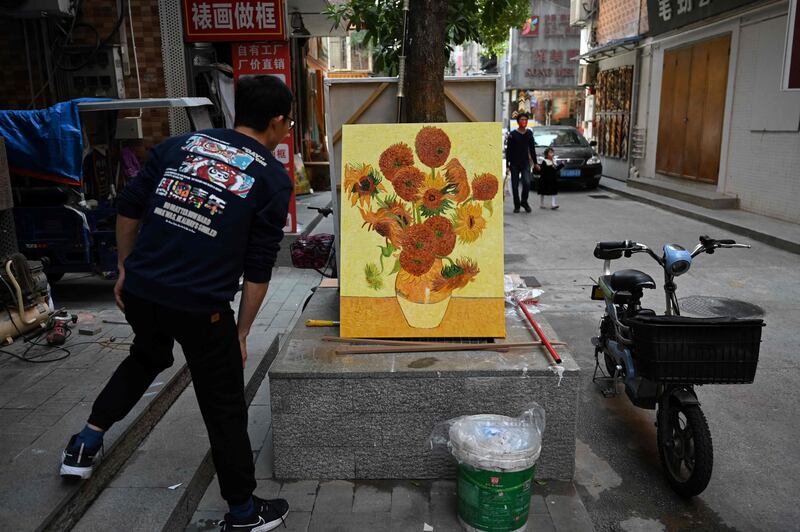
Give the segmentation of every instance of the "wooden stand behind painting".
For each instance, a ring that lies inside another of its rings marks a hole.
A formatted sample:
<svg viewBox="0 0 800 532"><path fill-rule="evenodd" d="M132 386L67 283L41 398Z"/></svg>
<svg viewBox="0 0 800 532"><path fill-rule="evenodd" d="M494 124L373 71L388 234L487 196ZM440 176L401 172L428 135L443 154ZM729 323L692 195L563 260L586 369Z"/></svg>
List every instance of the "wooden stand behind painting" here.
<svg viewBox="0 0 800 532"><path fill-rule="evenodd" d="M410 124L350 125L343 127L341 219L341 336L350 338L451 337L505 337L503 278L502 130L497 123L455 123L430 125Z"/></svg>

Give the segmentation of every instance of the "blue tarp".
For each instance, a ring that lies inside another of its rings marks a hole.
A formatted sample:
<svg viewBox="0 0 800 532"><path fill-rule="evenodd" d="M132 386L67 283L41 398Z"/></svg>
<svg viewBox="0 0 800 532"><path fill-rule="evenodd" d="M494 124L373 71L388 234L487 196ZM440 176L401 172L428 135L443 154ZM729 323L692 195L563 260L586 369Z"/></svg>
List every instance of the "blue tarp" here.
<svg viewBox="0 0 800 532"><path fill-rule="evenodd" d="M83 138L77 103L84 101L93 101L97 99L77 99L60 103L46 109L24 111L14 110L0 110L0 135L4 136L9 166L20 170L60 177L79 184L82 176Z"/></svg>

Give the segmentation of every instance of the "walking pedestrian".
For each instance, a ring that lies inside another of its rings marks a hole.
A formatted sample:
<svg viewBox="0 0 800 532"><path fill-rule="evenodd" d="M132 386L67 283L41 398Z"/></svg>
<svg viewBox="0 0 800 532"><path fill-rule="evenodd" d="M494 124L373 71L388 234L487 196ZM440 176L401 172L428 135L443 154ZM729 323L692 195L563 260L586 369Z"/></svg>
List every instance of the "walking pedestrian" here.
<svg viewBox="0 0 800 532"><path fill-rule="evenodd" d="M508 169L511 174L511 183L514 206L514 213L520 213L520 207L530 214L531 210L528 201L531 179L531 164L538 170L533 132L527 129L528 119L527 113L520 113L517 117L518 128L509 133L506 146L506 160ZM522 186L521 199L519 192L520 182Z"/></svg>
<svg viewBox="0 0 800 532"><path fill-rule="evenodd" d="M221 491L230 508L221 524L223 531L268 531L280 525L288 514L288 503L283 499L263 500L253 495L256 485L252 452L248 435L243 370L247 357L247 336L266 294L286 219L293 184L281 164L271 153L293 127L291 90L273 76L252 76L238 81L235 97L235 124L233 129L211 129L169 139L153 148L144 168L119 195L116 231L119 257L119 278L114 289L115 297L135 335L129 356L121 363L95 401L86 426L70 438L62 458L61 475L89 479L106 431L128 414L160 372L174 364L172 352L174 340L182 346L207 431ZM244 281L237 323L230 305L237 291L242 274Z"/></svg>
<svg viewBox="0 0 800 532"><path fill-rule="evenodd" d="M540 205L540 209L546 209L545 202L545 196L550 196L551 200L551 209L556 211L559 207L557 200L558 190L557 181L561 168L563 168L563 163L556 163L554 159L554 150L549 147L544 150L544 158L541 165L539 185Z"/></svg>

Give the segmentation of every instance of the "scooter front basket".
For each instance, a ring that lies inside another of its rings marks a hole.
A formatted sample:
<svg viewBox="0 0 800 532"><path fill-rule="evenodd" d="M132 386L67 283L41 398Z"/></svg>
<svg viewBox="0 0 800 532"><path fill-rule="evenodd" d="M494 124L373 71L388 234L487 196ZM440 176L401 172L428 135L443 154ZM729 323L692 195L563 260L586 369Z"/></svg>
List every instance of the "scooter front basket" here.
<svg viewBox="0 0 800 532"><path fill-rule="evenodd" d="M639 376L658 382L697 384L740 384L753 382L757 368L763 319L711 318L695 318L676 316L639 316L629 320L628 324L632 330L633 342L632 353Z"/></svg>

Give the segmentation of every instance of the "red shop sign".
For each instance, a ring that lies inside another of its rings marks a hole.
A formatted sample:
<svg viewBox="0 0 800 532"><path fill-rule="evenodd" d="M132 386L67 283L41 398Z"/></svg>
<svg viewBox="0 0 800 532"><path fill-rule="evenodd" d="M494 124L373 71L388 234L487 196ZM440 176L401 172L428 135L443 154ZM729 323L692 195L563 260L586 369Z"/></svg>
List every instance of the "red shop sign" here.
<svg viewBox="0 0 800 532"><path fill-rule="evenodd" d="M225 41L284 40L285 36L283 5L282 0L231 0L227 1L207 0L183 0L183 12L185 35L185 40L189 42Z"/></svg>
<svg viewBox="0 0 800 532"><path fill-rule="evenodd" d="M238 80L241 76L266 74L278 77L291 88L292 87L290 55L289 43L285 42L262 42L258 43L231 43L234 79ZM276 148L273 153L277 160L283 164L285 169L294 182L295 178L294 165L294 146L292 132ZM296 206L295 197L293 193L290 203L289 212L285 232L297 233Z"/></svg>

